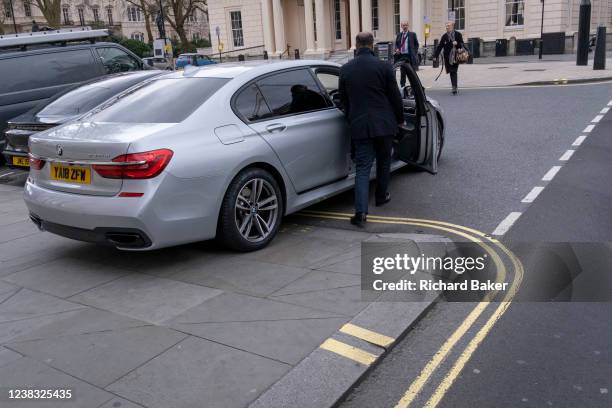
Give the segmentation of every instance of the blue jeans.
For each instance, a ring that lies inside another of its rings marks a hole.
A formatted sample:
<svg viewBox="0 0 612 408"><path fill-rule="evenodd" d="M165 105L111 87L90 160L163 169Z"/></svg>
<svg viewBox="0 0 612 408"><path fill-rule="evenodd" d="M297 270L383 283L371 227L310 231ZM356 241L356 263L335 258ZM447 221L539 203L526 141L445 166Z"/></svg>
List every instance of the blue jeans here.
<svg viewBox="0 0 612 408"><path fill-rule="evenodd" d="M390 175L391 155L393 136L380 137L357 140L353 140L355 152L356 173L355 184L355 213L368 214L369 190L369 179L374 160L376 159L376 199L380 201L384 200L386 196L390 179Z"/></svg>

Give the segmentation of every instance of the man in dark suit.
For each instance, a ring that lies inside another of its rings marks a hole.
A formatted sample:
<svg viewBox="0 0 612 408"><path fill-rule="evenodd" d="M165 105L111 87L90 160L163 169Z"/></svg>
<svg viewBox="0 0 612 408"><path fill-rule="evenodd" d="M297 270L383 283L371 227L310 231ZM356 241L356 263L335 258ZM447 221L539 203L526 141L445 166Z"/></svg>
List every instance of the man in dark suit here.
<svg viewBox="0 0 612 408"><path fill-rule="evenodd" d="M450 76L452 87L452 94L457 96L458 90L458 65L454 60L456 49L461 48L465 46L461 33L454 30L454 22L448 21L445 26L447 31L442 36L434 53L434 59L437 60L442 52L444 58L445 70Z"/></svg>
<svg viewBox="0 0 612 408"><path fill-rule="evenodd" d="M356 38L357 56L342 67L340 73L339 88L341 103L348 120L350 133L355 151L356 174L355 183L355 216L350 219L352 224L363 227L368 213L369 189L369 176L375 158L377 163L376 172L377 178L376 195L376 206L384 205L391 200L388 191L390 172L392 141L398 130L398 124L404 123L403 110L403 103L392 66L375 58L373 51L373 33L359 33Z"/></svg>
<svg viewBox="0 0 612 408"><path fill-rule="evenodd" d="M395 44L395 61L396 63L401 61L405 63L409 63L415 70L418 70L418 57L417 57L419 46L418 38L416 33L409 31L409 24L403 21L401 25L402 31L397 34ZM405 87L407 74L406 69L402 67L401 70L401 79L400 83L401 87Z"/></svg>

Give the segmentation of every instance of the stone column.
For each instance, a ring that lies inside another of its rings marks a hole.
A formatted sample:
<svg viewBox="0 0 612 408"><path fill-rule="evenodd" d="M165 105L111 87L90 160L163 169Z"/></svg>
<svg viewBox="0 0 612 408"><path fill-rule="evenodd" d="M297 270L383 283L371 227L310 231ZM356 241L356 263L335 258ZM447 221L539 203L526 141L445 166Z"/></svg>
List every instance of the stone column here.
<svg viewBox="0 0 612 408"><path fill-rule="evenodd" d="M424 41L424 27L423 23L424 13L424 9L423 0L412 0L412 16L411 31L416 32L420 43Z"/></svg>
<svg viewBox="0 0 612 408"><path fill-rule="evenodd" d="M357 35L360 31L359 10L359 0L350 0L350 44L350 48L351 50L355 49L355 40Z"/></svg>
<svg viewBox="0 0 612 408"><path fill-rule="evenodd" d="M371 0L362 0L361 5L362 3L362 31L365 32L371 32L372 30L372 9Z"/></svg>
<svg viewBox="0 0 612 408"><path fill-rule="evenodd" d="M311 54L315 52L315 44L314 27L313 4L313 0L304 0L305 22L306 46L305 54Z"/></svg>
<svg viewBox="0 0 612 408"><path fill-rule="evenodd" d="M274 26L272 17L272 13L271 0L261 0L261 7L263 27L264 41L265 49L271 57L275 52L274 34L273 30Z"/></svg>
<svg viewBox="0 0 612 408"><path fill-rule="evenodd" d="M401 26L401 22L408 21L409 21L410 6L409 1L410 0L400 0L400 24Z"/></svg>
<svg viewBox="0 0 612 408"><path fill-rule="evenodd" d="M317 54L321 54L325 55L329 50L329 37L328 35L329 31L327 25L328 21L326 17L329 13L326 13L325 8L326 4L324 0L315 0L316 26L317 37L316 46L316 50Z"/></svg>
<svg viewBox="0 0 612 408"><path fill-rule="evenodd" d="M285 35L284 19L282 3L281 0L272 0L273 9L274 31L275 42L276 50L275 55L278 56L285 52L287 45Z"/></svg>

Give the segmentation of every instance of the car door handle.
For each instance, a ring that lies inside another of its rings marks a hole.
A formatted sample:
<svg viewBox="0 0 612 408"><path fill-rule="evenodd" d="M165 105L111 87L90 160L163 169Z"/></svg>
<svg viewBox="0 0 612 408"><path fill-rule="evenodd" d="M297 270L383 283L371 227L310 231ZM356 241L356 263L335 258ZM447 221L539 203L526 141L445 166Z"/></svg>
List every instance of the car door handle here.
<svg viewBox="0 0 612 408"><path fill-rule="evenodd" d="M266 130L271 133L278 132L283 132L285 129L286 131L286 125L280 124L271 124L266 127Z"/></svg>

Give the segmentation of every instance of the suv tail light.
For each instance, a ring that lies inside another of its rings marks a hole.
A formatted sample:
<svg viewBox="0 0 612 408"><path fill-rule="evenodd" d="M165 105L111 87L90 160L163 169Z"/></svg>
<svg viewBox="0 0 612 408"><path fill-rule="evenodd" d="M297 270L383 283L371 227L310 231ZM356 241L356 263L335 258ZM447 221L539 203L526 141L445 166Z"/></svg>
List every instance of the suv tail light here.
<svg viewBox="0 0 612 408"><path fill-rule="evenodd" d="M31 154L30 153L29 158L30 168L34 170L40 170L44 167L45 163L45 160L43 160Z"/></svg>
<svg viewBox="0 0 612 408"><path fill-rule="evenodd" d="M105 178L118 179L148 179L156 177L163 171L170 161L173 155L173 151L168 149L160 149L147 152L122 155L115 158L111 161L118 164L98 164L91 166L99 175Z"/></svg>

